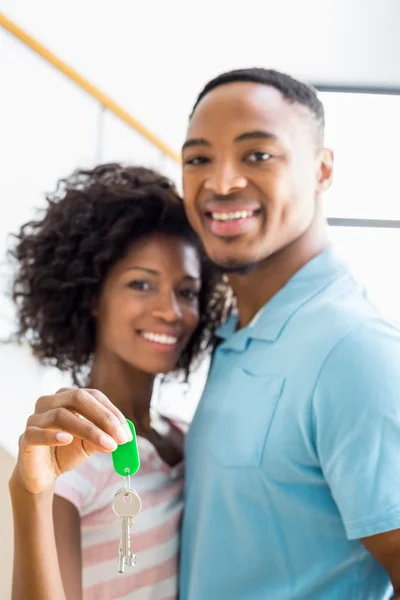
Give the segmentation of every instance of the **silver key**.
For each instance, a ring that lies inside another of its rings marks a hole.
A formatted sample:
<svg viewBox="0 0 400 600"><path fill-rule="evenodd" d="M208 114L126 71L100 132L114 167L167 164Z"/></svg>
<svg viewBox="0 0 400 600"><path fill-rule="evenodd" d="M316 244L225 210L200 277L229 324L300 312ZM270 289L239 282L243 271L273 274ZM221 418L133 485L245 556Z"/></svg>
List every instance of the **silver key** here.
<svg viewBox="0 0 400 600"><path fill-rule="evenodd" d="M118 566L118 572L120 573L124 573L125 559L125 558L122 554L122 549L120 545L119 549Z"/></svg>
<svg viewBox="0 0 400 600"><path fill-rule="evenodd" d="M141 501L139 496L133 489L122 489L117 491L114 498L113 507L114 512L122 521L122 535L119 549L118 572L123 573L125 565L132 566L136 563L136 556L130 552L130 529L132 524L134 523L134 519L141 510Z"/></svg>

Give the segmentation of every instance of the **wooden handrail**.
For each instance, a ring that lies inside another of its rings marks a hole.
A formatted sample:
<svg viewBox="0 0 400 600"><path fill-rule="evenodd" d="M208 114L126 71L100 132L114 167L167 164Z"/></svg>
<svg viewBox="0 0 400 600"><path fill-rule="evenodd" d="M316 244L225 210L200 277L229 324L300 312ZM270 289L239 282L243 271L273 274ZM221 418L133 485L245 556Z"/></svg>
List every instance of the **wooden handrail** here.
<svg viewBox="0 0 400 600"><path fill-rule="evenodd" d="M166 144L110 97L104 93L75 70L54 54L48 49L0 12L0 25L7 31L38 55L53 66L57 70L62 73L74 83L122 121L156 147L164 154L176 162L180 164L180 156Z"/></svg>

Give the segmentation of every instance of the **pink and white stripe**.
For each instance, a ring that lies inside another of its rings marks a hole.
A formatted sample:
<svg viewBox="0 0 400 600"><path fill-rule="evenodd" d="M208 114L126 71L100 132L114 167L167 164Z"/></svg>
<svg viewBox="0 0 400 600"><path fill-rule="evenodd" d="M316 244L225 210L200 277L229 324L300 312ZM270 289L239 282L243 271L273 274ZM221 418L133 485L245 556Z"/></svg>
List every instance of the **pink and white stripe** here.
<svg viewBox="0 0 400 600"><path fill-rule="evenodd" d="M184 467L183 463L171 468L160 458L152 444L146 439L138 438L141 466L138 472L131 480L131 485L139 494L142 500L142 510L132 528L131 543L132 551L138 555L138 564L132 568L127 567L124 574L117 573L117 560L121 526L112 509L112 503L115 492L123 486L123 479L114 472L110 455L104 454L94 455L78 469L60 476L56 485L56 494L65 498L76 506L81 516L81 526L84 600L177 600L178 559L180 525L183 507L183 483ZM182 447L184 441L182 433Z"/></svg>

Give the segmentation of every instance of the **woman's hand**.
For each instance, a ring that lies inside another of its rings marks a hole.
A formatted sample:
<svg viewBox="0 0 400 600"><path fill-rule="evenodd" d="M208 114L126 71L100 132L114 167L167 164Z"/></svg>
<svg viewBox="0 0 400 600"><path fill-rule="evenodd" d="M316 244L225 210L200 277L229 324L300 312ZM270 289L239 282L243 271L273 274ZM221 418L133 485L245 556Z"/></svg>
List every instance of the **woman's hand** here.
<svg viewBox="0 0 400 600"><path fill-rule="evenodd" d="M65 472L76 468L95 452L110 452L116 449L118 444L126 443L132 439L132 435L123 415L101 391L90 389L75 389L63 388L53 395L40 397L36 404L34 414L29 417L26 428L19 441L19 452L16 466L11 481L31 494L39 494L53 488L55 482L58 476Z"/></svg>

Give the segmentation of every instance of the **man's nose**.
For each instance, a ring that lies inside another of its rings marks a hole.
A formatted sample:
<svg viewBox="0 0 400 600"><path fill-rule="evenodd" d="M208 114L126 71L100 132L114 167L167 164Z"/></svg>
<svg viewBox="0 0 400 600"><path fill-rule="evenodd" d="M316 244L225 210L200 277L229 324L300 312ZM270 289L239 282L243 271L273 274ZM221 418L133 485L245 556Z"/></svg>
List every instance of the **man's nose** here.
<svg viewBox="0 0 400 600"><path fill-rule="evenodd" d="M214 193L215 195L224 196L243 190L247 184L247 180L240 172L237 166L228 161L217 163L205 182L205 189L206 189Z"/></svg>

